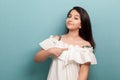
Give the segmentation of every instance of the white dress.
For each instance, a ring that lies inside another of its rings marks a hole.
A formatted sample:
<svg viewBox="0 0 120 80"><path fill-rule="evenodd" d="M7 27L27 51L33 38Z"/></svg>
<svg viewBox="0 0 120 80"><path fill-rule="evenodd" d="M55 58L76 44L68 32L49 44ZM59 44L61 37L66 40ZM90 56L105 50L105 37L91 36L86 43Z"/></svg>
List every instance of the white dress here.
<svg viewBox="0 0 120 80"><path fill-rule="evenodd" d="M63 51L61 55L57 58L51 57L53 58L50 68L49 73L47 79L48 80L77 80L79 71L79 65L82 64L87 63L85 62L90 62L92 64L97 64L97 62L95 56L93 52L93 48L91 47L87 47L81 48L77 45L75 46L67 44L62 41L56 40L58 39L53 38L52 34L50 37L39 43L39 44L42 48L46 50L53 47L65 48L69 48L68 49L67 51Z"/></svg>

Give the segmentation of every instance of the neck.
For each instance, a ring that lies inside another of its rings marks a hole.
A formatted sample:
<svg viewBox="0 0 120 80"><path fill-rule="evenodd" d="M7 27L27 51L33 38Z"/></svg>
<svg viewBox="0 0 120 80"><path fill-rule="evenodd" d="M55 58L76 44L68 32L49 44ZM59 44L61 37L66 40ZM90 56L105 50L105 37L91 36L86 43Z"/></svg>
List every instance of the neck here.
<svg viewBox="0 0 120 80"><path fill-rule="evenodd" d="M79 31L69 30L68 34L67 35L67 36L72 38L76 38L81 37L79 35Z"/></svg>

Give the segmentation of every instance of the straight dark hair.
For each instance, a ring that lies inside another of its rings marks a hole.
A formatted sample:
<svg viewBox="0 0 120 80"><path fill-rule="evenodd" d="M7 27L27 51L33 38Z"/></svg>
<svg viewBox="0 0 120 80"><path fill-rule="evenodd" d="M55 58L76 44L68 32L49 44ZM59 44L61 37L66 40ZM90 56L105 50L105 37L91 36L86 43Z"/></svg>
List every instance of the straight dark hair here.
<svg viewBox="0 0 120 80"><path fill-rule="evenodd" d="M74 7L68 12L67 17L69 16L71 11L74 10L75 10L79 13L81 21L81 28L79 30L79 36L80 36L85 40L89 42L93 48L95 48L95 44L92 33L91 24L89 16L86 10L81 7L76 6ZM67 33L69 31L67 28Z"/></svg>

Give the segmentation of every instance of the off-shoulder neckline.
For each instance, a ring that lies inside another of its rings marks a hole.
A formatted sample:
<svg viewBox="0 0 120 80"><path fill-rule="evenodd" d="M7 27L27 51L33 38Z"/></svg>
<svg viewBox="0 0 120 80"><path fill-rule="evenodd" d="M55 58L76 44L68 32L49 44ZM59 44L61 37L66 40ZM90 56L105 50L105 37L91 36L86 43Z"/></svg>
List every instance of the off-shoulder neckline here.
<svg viewBox="0 0 120 80"><path fill-rule="evenodd" d="M80 47L80 46L76 44L76 45L69 44L61 40L59 40L55 38L54 39L52 34L50 37L51 38L57 41L57 42L61 42L66 45L68 46L77 47L82 49L87 48L94 48L91 46L84 46Z"/></svg>

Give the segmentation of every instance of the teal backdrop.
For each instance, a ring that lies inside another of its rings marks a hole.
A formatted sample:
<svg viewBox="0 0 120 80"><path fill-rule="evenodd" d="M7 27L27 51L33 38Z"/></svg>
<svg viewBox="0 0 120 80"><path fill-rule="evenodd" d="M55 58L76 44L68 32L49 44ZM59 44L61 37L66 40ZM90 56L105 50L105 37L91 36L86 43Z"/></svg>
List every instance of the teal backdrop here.
<svg viewBox="0 0 120 80"><path fill-rule="evenodd" d="M120 80L120 33L119 35L120 27L120 0L51 0L53 1L47 0L0 0L0 80L46 80L49 68L51 61L52 60L48 58L45 62L41 63L35 63L34 61L34 57L38 50L40 49L39 42L47 38L51 35L59 35L65 32L65 21L67 13L73 6L80 6L86 9L90 16L92 25L93 33L97 45L96 46L95 53L98 63L99 64L91 66L91 68L88 80Z"/></svg>

